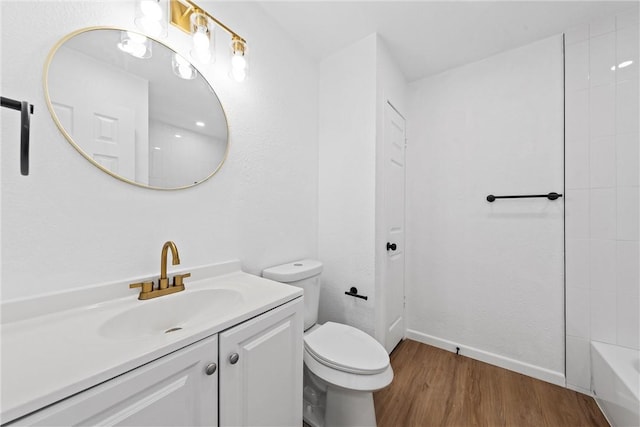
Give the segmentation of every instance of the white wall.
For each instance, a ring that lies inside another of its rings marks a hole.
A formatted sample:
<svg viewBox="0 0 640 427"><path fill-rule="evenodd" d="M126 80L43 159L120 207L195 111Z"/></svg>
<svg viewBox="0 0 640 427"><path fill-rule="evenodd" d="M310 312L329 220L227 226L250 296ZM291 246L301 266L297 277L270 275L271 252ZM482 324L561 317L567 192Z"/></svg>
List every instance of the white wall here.
<svg viewBox="0 0 640 427"><path fill-rule="evenodd" d="M572 29L566 33L566 212L567 383L569 387L590 393L590 339L637 349L640 345L640 310L639 241L639 138L638 39L638 6L627 12ZM634 61L628 67L616 68L623 61Z"/></svg>
<svg viewBox="0 0 640 427"><path fill-rule="evenodd" d="M406 106L406 85L404 77L387 50L384 41L374 33L322 60L320 66L319 107L319 257L324 264L319 315L319 322L335 321L355 326L384 342L384 302L381 296L385 250L382 242L386 237L384 224L380 216L383 200L383 188L380 181L384 106L389 99L401 112ZM359 293L368 297L367 301L344 295L354 285Z"/></svg>
<svg viewBox="0 0 640 427"><path fill-rule="evenodd" d="M427 78L410 84L410 103L407 130L407 240L406 279L408 336L453 351L459 346L463 354L556 383L564 384L563 203L539 199L486 202L487 194L532 194L563 191L562 38L556 36Z"/></svg>
<svg viewBox="0 0 640 427"><path fill-rule="evenodd" d="M331 320L355 326L374 336L375 326L375 256L374 251L375 233L376 65L377 35L373 34L322 60L320 66L319 99L319 258L324 264L319 315L320 322ZM350 297L343 294L352 286L356 286L360 294L370 296L368 301Z"/></svg>
<svg viewBox="0 0 640 427"><path fill-rule="evenodd" d="M156 187L169 188L188 186L201 181L217 169L220 163L224 161L227 145L225 140L209 135L199 133L158 120L149 120L149 139L151 143L147 155L149 162L149 184Z"/></svg>
<svg viewBox="0 0 640 427"><path fill-rule="evenodd" d="M239 257L247 271L258 274L265 267L301 257L317 257L317 104L317 64L305 57L303 51L254 4L235 2L201 2L206 8L249 41L251 76L243 85L231 82L227 74L228 58L218 56L216 63L201 70L218 94L228 116L231 146L229 156L219 173L201 185L182 191L157 191L130 186L99 171L77 153L58 131L45 106L41 74L46 56L60 38L78 28L98 25L133 26L133 2L88 1L2 1L2 96L29 101L35 105L31 131L31 176L20 176L18 165L19 122L14 111L2 109L2 229L2 300L10 300L138 276L158 274L161 245L167 240L176 241L184 268ZM188 57L189 37L171 27L166 43ZM228 36L217 33L218 52L228 53ZM24 22L37 22L37 32Z"/></svg>

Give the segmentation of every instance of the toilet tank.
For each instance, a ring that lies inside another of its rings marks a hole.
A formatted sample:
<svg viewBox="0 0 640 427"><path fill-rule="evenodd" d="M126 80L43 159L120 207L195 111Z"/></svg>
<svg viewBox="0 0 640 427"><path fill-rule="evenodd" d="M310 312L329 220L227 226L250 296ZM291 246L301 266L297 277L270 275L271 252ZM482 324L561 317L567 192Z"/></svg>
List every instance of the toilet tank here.
<svg viewBox="0 0 640 427"><path fill-rule="evenodd" d="M304 330L311 328L317 321L320 291L320 274L322 271L322 264L320 261L308 259L301 260L268 268L262 271L262 277L302 288L304 292Z"/></svg>

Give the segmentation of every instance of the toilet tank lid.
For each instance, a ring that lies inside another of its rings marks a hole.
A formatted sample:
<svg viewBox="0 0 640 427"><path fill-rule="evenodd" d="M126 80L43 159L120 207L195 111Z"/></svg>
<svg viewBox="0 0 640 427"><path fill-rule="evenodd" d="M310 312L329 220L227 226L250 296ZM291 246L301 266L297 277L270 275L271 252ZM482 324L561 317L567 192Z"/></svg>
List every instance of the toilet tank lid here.
<svg viewBox="0 0 640 427"><path fill-rule="evenodd" d="M268 268L262 271L262 276L265 278L285 283L289 283L305 279L319 275L322 271L322 264L320 261L309 259L305 259L296 261Z"/></svg>

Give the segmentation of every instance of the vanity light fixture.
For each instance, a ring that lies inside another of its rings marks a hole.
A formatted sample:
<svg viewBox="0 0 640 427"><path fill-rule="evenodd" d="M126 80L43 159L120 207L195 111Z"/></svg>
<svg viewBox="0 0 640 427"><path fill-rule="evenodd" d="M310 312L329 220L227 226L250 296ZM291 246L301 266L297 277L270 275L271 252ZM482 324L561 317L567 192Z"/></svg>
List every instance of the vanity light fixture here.
<svg viewBox="0 0 640 427"><path fill-rule="evenodd" d="M179 53L174 53L172 57L172 67L174 74L181 78L186 80L190 80L195 79L197 74L195 68L183 57Z"/></svg>
<svg viewBox="0 0 640 427"><path fill-rule="evenodd" d="M231 63L230 76L237 81L243 81L247 76L247 42L240 36L210 14L202 9L190 0L170 0L170 23L191 35L193 39L193 47L190 54L195 60L205 63L213 62L215 56L213 51L214 43L213 35L214 24L231 36Z"/></svg>
<svg viewBox="0 0 640 427"><path fill-rule="evenodd" d="M134 21L136 25L148 35L156 37L160 36L163 37L167 35L167 0L136 0L136 16Z"/></svg>
<svg viewBox="0 0 640 427"><path fill-rule="evenodd" d="M233 35L231 43L231 60L230 75L235 81L240 82L244 81L247 76L248 67L246 55L247 51L247 46L245 41L238 37L234 36Z"/></svg>
<svg viewBox="0 0 640 427"><path fill-rule="evenodd" d="M199 12L195 12L190 15L192 45L191 56L198 61L205 64L212 63L215 57L214 50L215 43L213 28L214 28L213 24L204 13Z"/></svg>
<svg viewBox="0 0 640 427"><path fill-rule="evenodd" d="M150 58L152 55L152 51L151 44L148 38L143 35L134 32L126 31L121 31L121 41L117 45L119 49L137 58Z"/></svg>

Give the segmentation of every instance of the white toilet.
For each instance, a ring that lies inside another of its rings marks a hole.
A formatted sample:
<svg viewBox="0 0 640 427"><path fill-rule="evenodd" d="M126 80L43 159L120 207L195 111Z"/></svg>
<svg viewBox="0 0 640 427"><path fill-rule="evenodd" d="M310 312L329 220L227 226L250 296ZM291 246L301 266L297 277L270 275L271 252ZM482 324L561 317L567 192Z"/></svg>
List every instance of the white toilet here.
<svg viewBox="0 0 640 427"><path fill-rule="evenodd" d="M334 426L376 426L376 420L372 392L383 388L390 384L394 375L385 348L368 334L348 325L331 322L320 325L316 324L319 305L321 262L313 260L306 259L265 269L262 274L265 278L304 288L304 330L304 421L313 427Z"/></svg>

